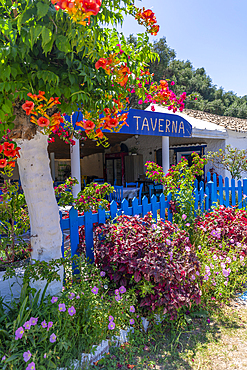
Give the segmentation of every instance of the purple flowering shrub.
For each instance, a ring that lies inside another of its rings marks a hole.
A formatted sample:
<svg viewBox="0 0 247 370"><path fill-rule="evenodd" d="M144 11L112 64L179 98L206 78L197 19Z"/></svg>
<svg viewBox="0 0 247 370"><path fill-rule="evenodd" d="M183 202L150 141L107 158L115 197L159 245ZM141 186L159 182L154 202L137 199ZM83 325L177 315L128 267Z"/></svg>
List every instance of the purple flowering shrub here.
<svg viewBox="0 0 247 370"><path fill-rule="evenodd" d="M105 224L96 228L94 245L95 255L95 261L102 271L106 272L112 283L135 289L139 305L150 310L154 310L157 308L162 308L164 313L169 312L172 316L182 305L189 305L194 302L199 304L201 297L199 271L200 267L198 259L190 242L188 235L185 231L180 230L173 224L159 220L155 224L150 213L142 218L138 216L129 216L123 215L117 218L117 222L110 224Z"/></svg>
<svg viewBox="0 0 247 370"><path fill-rule="evenodd" d="M247 213L244 209L228 208L222 206L204 215L204 217L197 220L196 227L196 232L198 236L197 254L202 266L203 282L202 290L204 300L211 299L225 300L234 295L239 288L240 290L247 279L247 271L246 267L247 259Z"/></svg>
<svg viewBox="0 0 247 370"><path fill-rule="evenodd" d="M205 214L204 217L197 220L197 229L201 230L207 239L208 237L210 241L217 239L219 242L223 240L228 240L230 245L236 245L236 243L242 243L243 248L242 251L243 255L247 255L247 212L243 209L239 209L232 207L227 208L223 206L220 206L211 212Z"/></svg>
<svg viewBox="0 0 247 370"><path fill-rule="evenodd" d="M126 290L124 286L118 285L114 295L109 295L109 281L104 271L100 271L95 265L90 265L81 259L76 259L75 263L80 272L80 280L73 281L71 273L71 259L64 260L67 280L62 293L58 296L43 298L38 306L39 293L31 299L27 287L23 287L20 304L14 305L10 313L5 312L0 304L1 319L0 324L0 369L3 364L5 370L16 369L20 370L60 368L70 367L72 359L81 359L81 354L90 351L93 345L97 345L103 340L108 339L115 335L119 335L119 329L130 325L134 325L137 320L137 316L135 312L136 300L134 292Z"/></svg>

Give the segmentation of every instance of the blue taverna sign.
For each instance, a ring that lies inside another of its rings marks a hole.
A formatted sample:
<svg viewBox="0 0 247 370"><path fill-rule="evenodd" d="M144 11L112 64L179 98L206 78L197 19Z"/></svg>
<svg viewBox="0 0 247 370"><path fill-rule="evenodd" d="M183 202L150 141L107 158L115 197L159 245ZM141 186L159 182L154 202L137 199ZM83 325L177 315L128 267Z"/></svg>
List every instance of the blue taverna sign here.
<svg viewBox="0 0 247 370"><path fill-rule="evenodd" d="M192 126L187 120L180 116L175 114L163 113L142 110L134 109L130 109L129 112L127 122L129 126L124 125L121 129L120 133L134 134L143 135L164 136L179 137L192 137Z"/></svg>
<svg viewBox="0 0 247 370"><path fill-rule="evenodd" d="M129 109L128 114L127 122L128 126L124 125L118 133L145 135L159 136L182 137L192 137L192 126L187 120L180 116L175 114L155 112L135 109ZM72 120L73 124L83 119L81 112L75 112L72 116ZM69 121L71 120L71 116L64 116ZM107 129L105 132L109 132ZM77 127L81 129L81 127Z"/></svg>

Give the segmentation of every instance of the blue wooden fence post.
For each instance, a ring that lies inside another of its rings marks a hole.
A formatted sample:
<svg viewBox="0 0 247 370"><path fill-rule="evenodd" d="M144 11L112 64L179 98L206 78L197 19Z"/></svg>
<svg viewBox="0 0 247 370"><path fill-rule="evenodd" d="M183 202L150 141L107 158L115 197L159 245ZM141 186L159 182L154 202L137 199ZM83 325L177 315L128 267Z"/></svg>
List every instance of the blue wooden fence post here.
<svg viewBox="0 0 247 370"><path fill-rule="evenodd" d="M64 259L64 240L63 229L61 226L62 234L62 241L61 250L62 256ZM60 218L60 227L62 224L62 213L60 210L59 214Z"/></svg>
<svg viewBox="0 0 247 370"><path fill-rule="evenodd" d="M71 256L72 258L75 254L79 255L79 253L77 251L79 244L78 222L78 211L73 207L72 207L69 212L70 228L70 236L71 252Z"/></svg>
<svg viewBox="0 0 247 370"><path fill-rule="evenodd" d="M93 237L93 216L91 211L87 212L85 212L85 234L86 252L86 258L90 261L88 262L93 263L94 261L94 253L93 248L94 250Z"/></svg>
<svg viewBox="0 0 247 370"><path fill-rule="evenodd" d="M247 178L244 178L243 181L243 208L246 208L247 202Z"/></svg>
<svg viewBox="0 0 247 370"><path fill-rule="evenodd" d="M208 207L209 205L209 210L211 209L215 200L214 199L214 182L210 180L211 181L208 181L207 185L209 192L208 197L209 195L209 202Z"/></svg>
<svg viewBox="0 0 247 370"><path fill-rule="evenodd" d="M170 202L172 199L172 195L170 192L167 197L168 211L168 221L172 222L173 217L170 206Z"/></svg>
<svg viewBox="0 0 247 370"><path fill-rule="evenodd" d="M79 256L78 250L79 244L78 222L78 211L72 207L69 212L70 233L71 256L72 257L77 255ZM79 272L78 265L74 262L73 261L72 266L73 275L79 274L80 270Z"/></svg>

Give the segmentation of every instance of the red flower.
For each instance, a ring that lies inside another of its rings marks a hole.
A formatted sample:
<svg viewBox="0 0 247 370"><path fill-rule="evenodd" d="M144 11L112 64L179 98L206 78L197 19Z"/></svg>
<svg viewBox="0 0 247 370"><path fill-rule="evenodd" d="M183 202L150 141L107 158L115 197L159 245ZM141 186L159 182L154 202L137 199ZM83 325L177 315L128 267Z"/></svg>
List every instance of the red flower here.
<svg viewBox="0 0 247 370"><path fill-rule="evenodd" d="M97 15L100 9L100 8L102 1L103 0L83 0L85 1L81 1L83 7L85 12L90 14L87 15Z"/></svg>
<svg viewBox="0 0 247 370"><path fill-rule="evenodd" d="M30 114L34 108L34 103L30 101L26 101L22 106L23 110L24 110L26 111L26 115L30 115Z"/></svg>
<svg viewBox="0 0 247 370"><path fill-rule="evenodd" d="M85 120L82 127L87 131L90 131L94 129L95 127L95 126L94 122L90 120L86 120L86 122Z"/></svg>
<svg viewBox="0 0 247 370"><path fill-rule="evenodd" d="M118 124L118 119L116 118L111 118L107 120L106 119L105 126L104 124L105 128L109 128L110 129L116 127Z"/></svg>
<svg viewBox="0 0 247 370"><path fill-rule="evenodd" d="M16 154L16 152L14 148L14 144L12 143L5 142L3 145L4 150L4 154L5 156L9 156L14 157Z"/></svg>
<svg viewBox="0 0 247 370"><path fill-rule="evenodd" d="M100 58L95 64L95 68L98 70L100 67L104 69L105 69L106 66L108 61L106 58Z"/></svg>
<svg viewBox="0 0 247 370"><path fill-rule="evenodd" d="M160 29L159 25L154 25L153 27L152 25L151 34L152 35L156 36L159 31L159 27Z"/></svg>
<svg viewBox="0 0 247 370"><path fill-rule="evenodd" d="M8 164L9 166L14 167L15 167L15 161L9 161Z"/></svg>
<svg viewBox="0 0 247 370"><path fill-rule="evenodd" d="M47 118L43 117L40 117L37 121L38 126L43 127L48 127L50 123L50 122Z"/></svg>
<svg viewBox="0 0 247 370"><path fill-rule="evenodd" d="M7 163L7 160L5 159L0 159L0 168L2 168L6 167Z"/></svg>
<svg viewBox="0 0 247 370"><path fill-rule="evenodd" d="M99 127L96 131L96 136L98 136L101 140L104 136L104 135L100 128Z"/></svg>
<svg viewBox="0 0 247 370"><path fill-rule="evenodd" d="M0 153L3 151L3 147L4 146L0 145Z"/></svg>
<svg viewBox="0 0 247 370"><path fill-rule="evenodd" d="M145 10L145 11L141 13L141 18L146 20L150 23L156 23L156 18L154 12L150 9L149 9Z"/></svg>

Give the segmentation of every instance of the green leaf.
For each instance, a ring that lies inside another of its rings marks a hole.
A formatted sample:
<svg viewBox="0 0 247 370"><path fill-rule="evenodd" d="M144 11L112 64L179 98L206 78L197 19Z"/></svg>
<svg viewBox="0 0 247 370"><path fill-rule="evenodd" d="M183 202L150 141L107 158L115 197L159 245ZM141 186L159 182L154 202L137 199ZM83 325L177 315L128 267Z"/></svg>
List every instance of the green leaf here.
<svg viewBox="0 0 247 370"><path fill-rule="evenodd" d="M5 362L6 363L8 363L14 360L19 357L19 354L13 354L13 355L6 359Z"/></svg>
<svg viewBox="0 0 247 370"><path fill-rule="evenodd" d="M51 368L55 368L55 369L58 367L54 364L53 360L52 362L50 359L48 363Z"/></svg>
<svg viewBox="0 0 247 370"><path fill-rule="evenodd" d="M42 31L42 26L40 25L35 25L37 26L32 26L30 30L31 38L31 46L32 48L34 44L40 35Z"/></svg>
<svg viewBox="0 0 247 370"><path fill-rule="evenodd" d="M59 35L56 40L56 45L59 50L65 53L68 53L70 50L70 45L68 40L66 36L60 35Z"/></svg>
<svg viewBox="0 0 247 370"><path fill-rule="evenodd" d="M45 4L41 2L38 2L36 6L37 6L37 13L38 19L36 20L40 20L39 19L44 17L47 13L49 9L49 4Z"/></svg>
<svg viewBox="0 0 247 370"><path fill-rule="evenodd" d="M49 43L52 37L52 33L51 30L50 30L44 26L43 25L42 32L42 47L43 49L45 45Z"/></svg>

